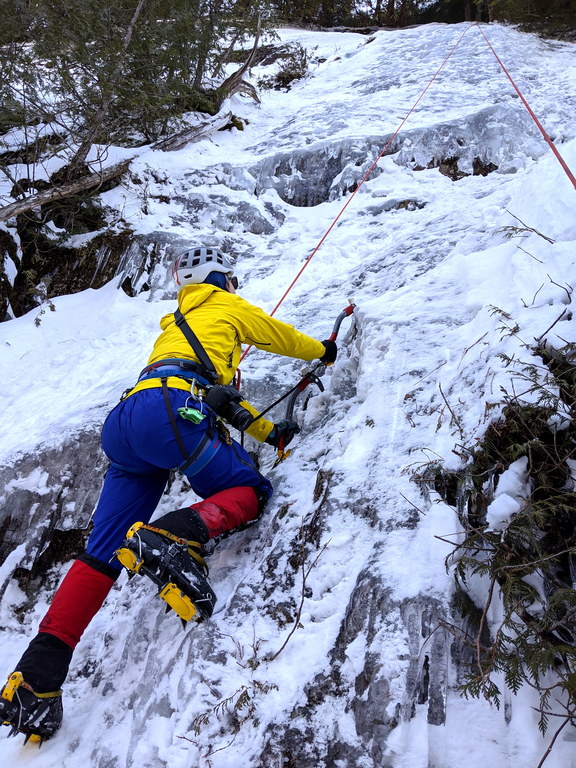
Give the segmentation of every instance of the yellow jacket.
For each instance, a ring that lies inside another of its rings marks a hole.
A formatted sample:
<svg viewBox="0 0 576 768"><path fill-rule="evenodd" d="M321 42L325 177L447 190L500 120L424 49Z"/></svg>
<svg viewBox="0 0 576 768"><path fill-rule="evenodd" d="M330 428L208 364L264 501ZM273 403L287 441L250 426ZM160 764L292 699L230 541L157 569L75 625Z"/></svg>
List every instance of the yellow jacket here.
<svg viewBox="0 0 576 768"><path fill-rule="evenodd" d="M197 336L216 369L220 384L230 384L240 361L242 344L249 344L266 351L285 356L307 360L319 359L326 353L322 343L300 332L290 325L271 317L260 308L251 304L235 294L229 293L209 284L202 283L183 286L178 295L178 307ZM148 364L171 358L198 360L180 328L175 324L174 316L171 312L160 320L162 332L155 342ZM273 428L273 423L261 417L246 431L254 438L264 441ZM245 401L241 404L257 416L258 412ZM169 379L169 385L183 381ZM154 382L159 386L159 380L150 380Z"/></svg>

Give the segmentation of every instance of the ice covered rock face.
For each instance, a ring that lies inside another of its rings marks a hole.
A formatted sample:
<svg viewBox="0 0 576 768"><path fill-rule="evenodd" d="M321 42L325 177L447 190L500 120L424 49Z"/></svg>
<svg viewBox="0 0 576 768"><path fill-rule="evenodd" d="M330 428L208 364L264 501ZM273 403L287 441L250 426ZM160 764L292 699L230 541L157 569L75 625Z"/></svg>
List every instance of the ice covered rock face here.
<svg viewBox="0 0 576 768"><path fill-rule="evenodd" d="M224 246L229 242L234 249L234 233L245 233L260 236L272 236L285 221L286 212L281 205L265 195L271 189L284 203L299 207L313 207L325 202L336 201L355 191L383 148L388 145L385 156L390 156L395 164L412 171L438 168L440 172L456 181L471 175L485 175L495 171L506 174L515 173L528 156L536 159L544 150L533 123L519 104L497 104L459 119L411 130L403 130L393 139L392 134L321 141L306 147L273 153L254 164L238 166L226 163L191 174L184 174L182 187L174 198L180 210L171 214L172 223L194 229L211 228ZM130 295L152 290L151 299L168 297L172 289L163 270L156 268L190 245L190 239L160 231L145 236L137 235L119 261L117 271L121 286ZM411 210L426 206L426 200L390 197L368 212L373 214L397 208ZM383 172L379 163L371 170L370 179L374 180ZM218 189L218 193L197 191L199 186ZM248 200L240 193L248 193Z"/></svg>
<svg viewBox="0 0 576 768"><path fill-rule="evenodd" d="M86 430L68 436L63 444L52 447L38 446L34 452L20 457L11 465L0 467L0 482L3 492L0 501L0 562L11 564L0 585L2 595L9 586L9 577L15 568L18 581L29 598L28 609L39 589L47 581L54 587L58 576L52 569L66 563L83 551L92 513L99 494L102 474L106 466L105 458L99 450L99 431Z"/></svg>
<svg viewBox="0 0 576 768"><path fill-rule="evenodd" d="M357 326L342 329L340 360L324 381L328 390L297 411L304 429L291 459L272 470L273 454L260 449L262 467L277 488L272 504L258 525L221 543L209 559L218 604L212 621L184 632L153 595L148 584L122 577L79 646L65 693L70 726L29 763L43 768L47 748L58 766L106 768L183 768L204 763L217 768L453 768L486 763L522 768L537 763L542 751L537 744L527 757L524 723L532 717L531 707L507 700L502 713L460 700L456 688L471 659L445 627L460 621L453 605L454 587L443 565L449 550L436 536L458 532L454 510L420 495L409 476L431 460L453 461L458 429L473 436L484 422L481 410L503 377L494 350L500 349L501 327L483 308L516 298L537 294L552 314L563 289L540 289L555 254L540 254L543 265L533 283L517 284L517 276L539 269L537 259L517 263L518 253L497 234L507 203L526 204L515 174L544 153L517 102L487 91L473 57L435 102L402 130L355 201L355 211L332 233L282 317L321 339L351 293L359 305ZM165 172L164 203L138 199L134 238L117 265L116 280L132 298L98 294L109 312L104 319L78 297L77 316L104 329L94 342L71 329L52 331L51 318L41 320L51 365L62 366L62 381L76 369L75 402L56 419L57 393L26 367L25 346L13 359L21 373L9 393L17 408L23 380L52 407L37 411L54 440L48 449L27 422L30 450L2 454L4 551L2 619L10 663L19 655L45 609L50 590L40 588L38 601L23 573L34 567L57 529L84 531L106 462L99 452L97 424L79 436L75 420L82 411L113 405L151 347L160 315L173 309L174 294L165 270L172 256L192 241L214 242L239 257L248 299L269 309L376 157L416 94L414 61L445 54L452 28L435 27L379 37L376 57L358 43L326 66L343 67L326 92L339 100L324 103L319 97L283 117L281 106L250 118L255 135L218 137ZM271 402L297 376L302 364L256 357L247 361L246 395L259 405ZM495 28L511 48L524 44L529 75L538 77L546 44ZM194 501L184 483L176 479L162 499L158 515ZM497 166L488 178L470 177L455 185L439 171L443 167L455 178ZM549 98L550 116L558 125L569 108ZM379 97L363 102L346 97L346 75L359 95ZM453 107L454 84L464 77L463 106ZM86 385L99 377L109 389L86 394ZM15 747L0 741L7 764L15 763ZM570 240L558 217L551 225L554 236ZM499 274L490 292L480 288L491 270ZM61 571L53 568L45 579L50 589ZM562 282L573 265L565 251ZM153 154L151 166L170 161ZM361 56L364 67L347 75ZM45 364L40 343L33 352Z"/></svg>
<svg viewBox="0 0 576 768"><path fill-rule="evenodd" d="M415 170L447 166L449 162L454 168L455 178L481 173L483 169L505 173L515 172L519 161L525 157L527 146L538 156L543 152L537 141L535 128L527 113L518 105L514 106L503 104L486 108L475 114L463 118L418 129L402 131L395 139L390 135L326 140L305 148L273 155L248 168L249 177L254 180L254 184L245 183L245 188L252 188L256 195L267 189L274 189L280 198L289 204L304 207L334 200L354 191L382 149L389 144L386 154L392 156L396 164ZM225 168L232 178L239 181L242 177L238 170ZM369 176L372 180L382 172L377 166ZM519 134L528 141L519 143L515 140Z"/></svg>

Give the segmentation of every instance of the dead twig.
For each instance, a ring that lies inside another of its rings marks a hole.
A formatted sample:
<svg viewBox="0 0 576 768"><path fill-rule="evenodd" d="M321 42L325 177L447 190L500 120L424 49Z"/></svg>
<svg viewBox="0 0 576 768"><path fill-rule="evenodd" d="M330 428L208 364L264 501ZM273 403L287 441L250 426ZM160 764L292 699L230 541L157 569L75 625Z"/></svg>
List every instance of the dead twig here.
<svg viewBox="0 0 576 768"><path fill-rule="evenodd" d="M550 276L551 275L547 275L551 283L562 289L566 291L569 303L571 302L573 289L569 284L563 285L560 284L553 280Z"/></svg>
<svg viewBox="0 0 576 768"><path fill-rule="evenodd" d="M409 499L401 492L399 492L402 497L403 498L417 511L425 517L427 513L425 512L421 509Z"/></svg>
<svg viewBox="0 0 576 768"><path fill-rule="evenodd" d="M569 724L571 720L571 716L566 716L566 718L561 724L552 737L551 741L536 768L541 768L552 750L557 739L560 734L567 724Z"/></svg>
<svg viewBox="0 0 576 768"><path fill-rule="evenodd" d="M541 237L549 243L554 244L555 240L545 235L538 230L527 225L518 217L512 213L509 209L506 209L507 213L508 213L522 225L524 229L537 235Z"/></svg>
<svg viewBox="0 0 576 768"><path fill-rule="evenodd" d="M542 341L542 340L550 330L568 314L570 310L564 309L558 318L542 333L540 337L534 339L539 345Z"/></svg>
<svg viewBox="0 0 576 768"><path fill-rule="evenodd" d="M306 569L306 563L303 557L302 568L302 579L301 596L295 619L292 628L281 647L271 656L267 660L271 662L275 660L281 653L284 650L295 631L301 626L300 620L306 596L306 592L307 580L312 570L316 565L318 561L330 542L329 539L322 547L311 564Z"/></svg>
<svg viewBox="0 0 576 768"><path fill-rule="evenodd" d="M463 440L464 436L464 432L460 421L456 415L454 411L450 405L442 389L441 384L439 384L439 390L446 405L452 417L452 418L460 433L460 436Z"/></svg>
<svg viewBox="0 0 576 768"><path fill-rule="evenodd" d="M481 342L488 334L488 332L485 332L478 340L466 348L462 354L461 359L460 357L459 366L462 361L467 353L475 346Z"/></svg>
<svg viewBox="0 0 576 768"><path fill-rule="evenodd" d="M520 246L517 245L517 248L522 251L528 255L533 259L540 263L544 263L543 260L539 259L532 254L528 251Z"/></svg>

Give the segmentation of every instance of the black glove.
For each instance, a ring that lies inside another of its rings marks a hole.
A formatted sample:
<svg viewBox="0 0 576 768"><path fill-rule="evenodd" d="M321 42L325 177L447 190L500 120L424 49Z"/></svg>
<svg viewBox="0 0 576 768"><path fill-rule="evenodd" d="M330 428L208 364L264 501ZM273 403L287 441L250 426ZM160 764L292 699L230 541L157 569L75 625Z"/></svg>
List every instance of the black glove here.
<svg viewBox="0 0 576 768"><path fill-rule="evenodd" d="M266 438L265 442L275 447L279 447L282 439L283 441L282 448L290 443L295 435L301 431L299 425L294 421L285 419L275 424L269 436Z"/></svg>
<svg viewBox="0 0 576 768"><path fill-rule="evenodd" d="M337 346L335 342L330 340L325 340L321 342L324 346L326 351L324 355L320 358L320 362L327 365L331 364L335 362L337 357Z"/></svg>

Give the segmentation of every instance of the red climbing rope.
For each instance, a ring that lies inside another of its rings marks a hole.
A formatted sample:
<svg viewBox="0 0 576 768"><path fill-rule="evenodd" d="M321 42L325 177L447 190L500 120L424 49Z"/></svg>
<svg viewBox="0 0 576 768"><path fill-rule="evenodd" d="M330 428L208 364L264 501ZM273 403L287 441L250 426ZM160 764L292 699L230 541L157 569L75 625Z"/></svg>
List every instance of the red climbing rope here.
<svg viewBox="0 0 576 768"><path fill-rule="evenodd" d="M345 202L341 209L311 253L270 314L273 316L312 259L324 242L358 192L370 175L379 161L383 156L394 140L417 106L452 54L456 49L464 36L470 27L467 27L464 31L454 46L449 52L440 66L416 100L392 136L385 145L364 175L356 188Z"/></svg>
<svg viewBox="0 0 576 768"><path fill-rule="evenodd" d="M533 111L491 44L479 23L476 23L487 44L527 110L554 154L576 190L576 177L572 172L555 145Z"/></svg>
<svg viewBox="0 0 576 768"><path fill-rule="evenodd" d="M460 36L424 89L420 94L392 136L385 145L364 175L356 188L348 198L332 222L306 260L269 315L273 316L300 277L303 272L322 245L332 230L336 225L355 196L392 143L435 79L443 68L448 60L470 28L468 26ZM240 362L244 359L252 347L250 345L244 352L241 357Z"/></svg>
<svg viewBox="0 0 576 768"><path fill-rule="evenodd" d="M489 41L479 22L474 22L464 30L418 97L392 136L385 145L364 175L356 188L349 197L329 226L269 315L274 315L303 272L329 235L340 219L345 211L401 130L447 62L460 44L463 38L470 29L478 27L486 42L492 52L548 144L576 189L576 178L536 116L523 95ZM241 362L247 354L251 347L247 347L242 356Z"/></svg>

